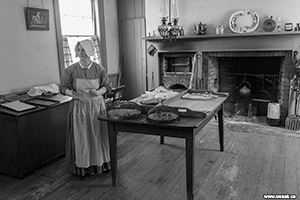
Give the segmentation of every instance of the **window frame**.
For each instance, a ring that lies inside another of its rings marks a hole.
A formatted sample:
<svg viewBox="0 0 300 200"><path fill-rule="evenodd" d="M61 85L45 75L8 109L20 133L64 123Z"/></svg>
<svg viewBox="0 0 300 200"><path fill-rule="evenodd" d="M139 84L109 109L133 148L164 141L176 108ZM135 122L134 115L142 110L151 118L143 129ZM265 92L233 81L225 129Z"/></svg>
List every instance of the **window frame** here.
<svg viewBox="0 0 300 200"><path fill-rule="evenodd" d="M99 39L100 50L101 54L101 59L102 63L105 68L107 67L107 58L106 47L105 26L105 17L104 4L104 0L91 0L92 4L95 4L95 10L92 10L93 18L95 20L94 24L95 34ZM59 70L60 78L65 68L64 64L63 43L63 37L61 27L60 11L59 6L59 1L57 0L53 0L54 18L55 27L56 31L56 36L57 48L58 58Z"/></svg>

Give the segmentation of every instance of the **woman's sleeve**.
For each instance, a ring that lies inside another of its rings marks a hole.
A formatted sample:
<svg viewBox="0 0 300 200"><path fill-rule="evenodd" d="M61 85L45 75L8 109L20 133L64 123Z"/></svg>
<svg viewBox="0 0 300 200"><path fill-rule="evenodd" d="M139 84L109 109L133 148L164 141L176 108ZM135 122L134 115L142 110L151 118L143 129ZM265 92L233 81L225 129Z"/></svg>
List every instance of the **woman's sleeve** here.
<svg viewBox="0 0 300 200"><path fill-rule="evenodd" d="M65 94L66 89L72 90L73 89L72 82L73 84L73 80L71 74L71 69L70 71L67 67L67 69L65 69L63 73L61 78L61 82L59 86L59 90L61 94Z"/></svg>
<svg viewBox="0 0 300 200"><path fill-rule="evenodd" d="M107 70L103 70L101 73L100 78L100 88L103 87L105 87L108 93L109 92L110 92L112 87L112 83L110 79L109 79L107 74L106 71Z"/></svg>

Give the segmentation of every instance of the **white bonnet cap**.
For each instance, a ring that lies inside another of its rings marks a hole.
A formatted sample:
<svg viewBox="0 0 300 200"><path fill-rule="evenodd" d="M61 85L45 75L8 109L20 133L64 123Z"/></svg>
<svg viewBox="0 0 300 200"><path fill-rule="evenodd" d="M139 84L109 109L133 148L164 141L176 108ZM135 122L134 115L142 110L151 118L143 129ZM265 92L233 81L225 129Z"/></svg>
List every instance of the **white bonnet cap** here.
<svg viewBox="0 0 300 200"><path fill-rule="evenodd" d="M84 50L87 55L88 56L90 57L94 55L94 45L92 41L88 39L84 39L86 40L79 41L80 44Z"/></svg>

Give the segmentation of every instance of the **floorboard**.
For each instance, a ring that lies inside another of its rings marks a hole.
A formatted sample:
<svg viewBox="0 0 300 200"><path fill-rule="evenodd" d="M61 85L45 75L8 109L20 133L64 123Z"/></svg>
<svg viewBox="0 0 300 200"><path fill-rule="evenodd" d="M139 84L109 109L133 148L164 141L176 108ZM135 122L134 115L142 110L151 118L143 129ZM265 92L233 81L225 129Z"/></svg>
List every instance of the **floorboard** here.
<svg viewBox="0 0 300 200"><path fill-rule="evenodd" d="M268 141L268 145L265 146L266 150L262 162L262 166L259 172L259 177L258 182L256 186L256 190L254 199L258 199L263 197L264 194L272 194L273 182L275 170L276 154L276 146L277 148L276 142L276 138L272 137L270 137Z"/></svg>

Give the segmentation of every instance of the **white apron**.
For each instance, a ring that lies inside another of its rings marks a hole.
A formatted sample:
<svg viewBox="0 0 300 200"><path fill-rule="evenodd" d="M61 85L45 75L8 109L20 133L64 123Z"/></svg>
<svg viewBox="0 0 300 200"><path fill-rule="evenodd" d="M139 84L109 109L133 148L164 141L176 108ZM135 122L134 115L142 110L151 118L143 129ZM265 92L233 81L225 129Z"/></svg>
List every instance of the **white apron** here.
<svg viewBox="0 0 300 200"><path fill-rule="evenodd" d="M75 148L75 166L82 168L87 168L91 166L101 166L105 162L109 162L109 146L107 126L106 122L98 120L98 116L101 114L106 114L106 109L104 100L102 96L93 96L84 91L87 89L91 89L93 88L98 89L99 87L98 79L76 79L76 91L83 94L89 97L87 102L83 102L76 99L74 101L73 114L72 112L73 118L74 142Z"/></svg>

